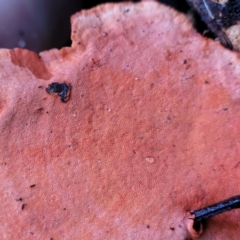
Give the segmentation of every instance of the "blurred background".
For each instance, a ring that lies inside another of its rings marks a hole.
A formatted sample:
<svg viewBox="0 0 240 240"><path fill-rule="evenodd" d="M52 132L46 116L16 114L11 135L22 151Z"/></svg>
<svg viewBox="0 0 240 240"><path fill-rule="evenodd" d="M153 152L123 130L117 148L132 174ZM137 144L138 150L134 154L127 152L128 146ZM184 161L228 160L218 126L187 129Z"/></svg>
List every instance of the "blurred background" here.
<svg viewBox="0 0 240 240"><path fill-rule="evenodd" d="M0 0L0 48L12 48L16 47L25 48L37 52L54 48L60 48L64 46L71 46L70 35L70 16L82 9L88 9L102 3L108 2L109 1L93 0ZM189 7L185 0L161 0L160 2L171 6L179 11L186 13L189 13ZM110 2L122 2L114 0Z"/></svg>

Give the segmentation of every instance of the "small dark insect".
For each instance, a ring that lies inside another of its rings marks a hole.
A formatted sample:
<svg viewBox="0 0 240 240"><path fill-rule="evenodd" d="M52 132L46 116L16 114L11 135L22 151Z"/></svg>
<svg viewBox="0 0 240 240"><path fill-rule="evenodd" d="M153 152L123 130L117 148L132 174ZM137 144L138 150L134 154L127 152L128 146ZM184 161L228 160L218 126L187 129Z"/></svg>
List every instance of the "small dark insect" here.
<svg viewBox="0 0 240 240"><path fill-rule="evenodd" d="M30 184L30 188L32 188L36 186L36 184L32 184L31 186Z"/></svg>
<svg viewBox="0 0 240 240"><path fill-rule="evenodd" d="M222 44L227 47L231 49L236 49L234 50L240 51L240 22L239 24L240 16L240 0L187 0L191 7L198 12L202 19L208 26L213 33L217 36Z"/></svg>
<svg viewBox="0 0 240 240"><path fill-rule="evenodd" d="M21 209L24 210L24 209L27 204L22 204Z"/></svg>
<svg viewBox="0 0 240 240"><path fill-rule="evenodd" d="M63 83L54 82L50 84L49 84L47 88L46 87L46 92L50 94L52 93L56 94L61 98L59 99L63 102L67 102L69 100L70 94L71 86L66 84L65 82Z"/></svg>
<svg viewBox="0 0 240 240"><path fill-rule="evenodd" d="M240 195L238 195L222 201L218 203L196 210L194 210L190 211L190 213L194 218L193 217L194 223L193 227L196 231L197 230L199 229L202 222L202 221L217 215L233 209L240 208Z"/></svg>

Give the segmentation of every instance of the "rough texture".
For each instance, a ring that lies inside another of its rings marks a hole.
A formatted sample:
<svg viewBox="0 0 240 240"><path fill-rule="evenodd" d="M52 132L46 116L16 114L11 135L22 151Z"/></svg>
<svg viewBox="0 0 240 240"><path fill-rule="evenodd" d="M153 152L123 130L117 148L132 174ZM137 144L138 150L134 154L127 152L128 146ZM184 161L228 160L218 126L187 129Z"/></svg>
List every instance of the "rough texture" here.
<svg viewBox="0 0 240 240"><path fill-rule="evenodd" d="M1 196L0 223L0 239L134 239L143 240L148 239L179 240L188 238L187 223L187 211L210 204L239 193L240 145L240 98L239 83L240 63L238 55L223 48L219 43L202 37L195 32L190 22L182 15L162 5L152 2L144 2L137 4L109 4L76 14L72 19L72 47L40 53L41 58L26 50L0 50L0 78L1 84L0 107L0 192ZM240 231L239 211L235 210L209 220L203 227L203 233L199 239L238 239ZM72 87L69 102L62 103L58 96L46 94L45 88L52 82L68 82Z"/></svg>

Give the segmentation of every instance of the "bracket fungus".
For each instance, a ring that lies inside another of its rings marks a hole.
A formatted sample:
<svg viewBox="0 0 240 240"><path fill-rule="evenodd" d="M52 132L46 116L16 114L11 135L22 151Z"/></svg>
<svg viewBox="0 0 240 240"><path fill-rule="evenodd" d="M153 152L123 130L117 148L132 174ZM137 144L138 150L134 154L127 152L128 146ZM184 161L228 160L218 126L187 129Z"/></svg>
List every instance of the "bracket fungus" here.
<svg viewBox="0 0 240 240"><path fill-rule="evenodd" d="M213 239L238 239L240 232L239 211L235 210L218 215L203 222L202 226L193 228L194 220L198 215L198 210L217 202L239 194L240 166L240 61L238 53L226 49L219 43L198 34L186 16L154 1L146 1L138 3L107 4L75 14L72 18L72 46L58 50L54 49L40 53L41 58L26 49L0 50L0 133L0 189L2 206L0 210L0 239L7 239L64 239L158 239L185 240L197 237L202 240ZM47 93L45 89L60 81L68 83L71 88L70 100L65 104Z"/></svg>

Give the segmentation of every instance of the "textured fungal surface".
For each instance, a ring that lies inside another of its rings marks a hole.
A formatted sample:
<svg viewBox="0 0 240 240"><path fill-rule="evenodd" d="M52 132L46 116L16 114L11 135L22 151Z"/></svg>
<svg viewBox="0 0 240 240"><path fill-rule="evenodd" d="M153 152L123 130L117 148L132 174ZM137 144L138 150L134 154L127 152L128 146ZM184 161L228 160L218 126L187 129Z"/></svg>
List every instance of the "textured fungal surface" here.
<svg viewBox="0 0 240 240"><path fill-rule="evenodd" d="M226 49L218 43L197 34L186 17L158 3L145 1L137 4L127 3L102 5L88 11L82 11L72 17L72 47L42 52L39 58L36 54L26 50L0 50L0 180L1 207L0 212L0 239L128 239L185 240L190 238L188 214L190 210L198 209L240 193L240 166L240 80L240 62L237 54ZM239 211L234 210L210 219L203 224L202 235L192 234L200 239L238 239L240 230ZM64 105L58 98L47 93L46 89L51 83L67 82L71 87L71 96Z"/></svg>

